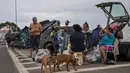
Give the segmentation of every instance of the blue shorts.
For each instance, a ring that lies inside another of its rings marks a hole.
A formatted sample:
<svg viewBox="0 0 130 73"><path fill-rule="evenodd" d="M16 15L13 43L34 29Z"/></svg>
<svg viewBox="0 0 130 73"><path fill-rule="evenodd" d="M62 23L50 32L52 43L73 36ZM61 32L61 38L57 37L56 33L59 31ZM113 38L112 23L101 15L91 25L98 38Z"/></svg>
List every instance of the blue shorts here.
<svg viewBox="0 0 130 73"><path fill-rule="evenodd" d="M30 43L30 47L34 50L35 50L39 49L40 39L40 35L35 35L37 36L31 36Z"/></svg>

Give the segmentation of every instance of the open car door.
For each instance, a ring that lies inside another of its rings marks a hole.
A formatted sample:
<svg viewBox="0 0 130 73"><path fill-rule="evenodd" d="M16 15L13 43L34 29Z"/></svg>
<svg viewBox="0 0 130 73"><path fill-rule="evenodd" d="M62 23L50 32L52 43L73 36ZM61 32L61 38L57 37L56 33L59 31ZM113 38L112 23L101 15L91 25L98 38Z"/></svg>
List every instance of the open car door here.
<svg viewBox="0 0 130 73"><path fill-rule="evenodd" d="M106 3L101 3L96 5L97 7L102 9L106 15L108 19L107 24L107 25L110 24L110 19L114 21L127 22L129 22L129 15L123 4L120 2L104 2Z"/></svg>

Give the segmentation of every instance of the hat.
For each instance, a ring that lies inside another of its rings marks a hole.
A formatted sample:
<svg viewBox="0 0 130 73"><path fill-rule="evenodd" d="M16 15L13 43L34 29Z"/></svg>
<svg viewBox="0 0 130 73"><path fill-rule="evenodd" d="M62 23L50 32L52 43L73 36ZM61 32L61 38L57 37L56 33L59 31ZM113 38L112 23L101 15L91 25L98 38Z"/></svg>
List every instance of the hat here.
<svg viewBox="0 0 130 73"><path fill-rule="evenodd" d="M70 21L68 20L64 23L70 23Z"/></svg>

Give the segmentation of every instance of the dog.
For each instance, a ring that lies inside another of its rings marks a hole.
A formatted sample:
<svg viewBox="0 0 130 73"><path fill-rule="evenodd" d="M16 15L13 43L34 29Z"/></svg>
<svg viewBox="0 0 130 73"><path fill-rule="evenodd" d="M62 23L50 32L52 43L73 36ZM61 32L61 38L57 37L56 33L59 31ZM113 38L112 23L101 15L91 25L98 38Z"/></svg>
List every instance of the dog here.
<svg viewBox="0 0 130 73"><path fill-rule="evenodd" d="M45 70L45 73L53 73L53 71L51 69L51 65L55 64L56 62L55 57L49 56L51 57L47 56L43 56L42 60L41 64L42 62L41 69L42 73L43 73ZM49 66L49 68L50 72L48 72L47 66ZM43 70L43 65L44 67L44 71Z"/></svg>
<svg viewBox="0 0 130 73"><path fill-rule="evenodd" d="M53 45L51 44L47 45L47 46L46 50L47 48L48 52L51 52L47 54L49 55L44 55L42 58L41 63L42 65L41 64L41 69L42 73L43 73L45 70L45 73L53 73L53 71L51 71L51 65L54 65L56 62L55 56L54 55L53 46ZM50 72L48 72L47 66L49 66ZM43 70L43 65L44 67L44 71Z"/></svg>
<svg viewBox="0 0 130 73"><path fill-rule="evenodd" d="M75 66L77 62L77 60L74 56L65 54L60 54L56 56L55 57L56 64L55 62L53 71L55 71L55 66L57 66L57 68L60 72L59 65L65 62L67 65L66 66L66 70L69 71L68 66L70 62L75 70L76 72L77 70L75 67Z"/></svg>

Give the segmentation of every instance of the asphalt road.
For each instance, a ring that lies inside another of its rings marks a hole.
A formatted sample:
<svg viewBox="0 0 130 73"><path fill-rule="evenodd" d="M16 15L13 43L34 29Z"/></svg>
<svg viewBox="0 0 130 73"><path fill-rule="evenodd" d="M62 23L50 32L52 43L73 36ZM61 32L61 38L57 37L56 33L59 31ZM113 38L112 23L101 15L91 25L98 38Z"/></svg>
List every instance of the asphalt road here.
<svg viewBox="0 0 130 73"><path fill-rule="evenodd" d="M130 67L122 67L120 68L116 68L103 70L92 71L88 72L77 72L80 73L130 73Z"/></svg>
<svg viewBox="0 0 130 73"><path fill-rule="evenodd" d="M6 45L0 45L0 73L18 73L18 72L10 56L6 47L4 46Z"/></svg>

